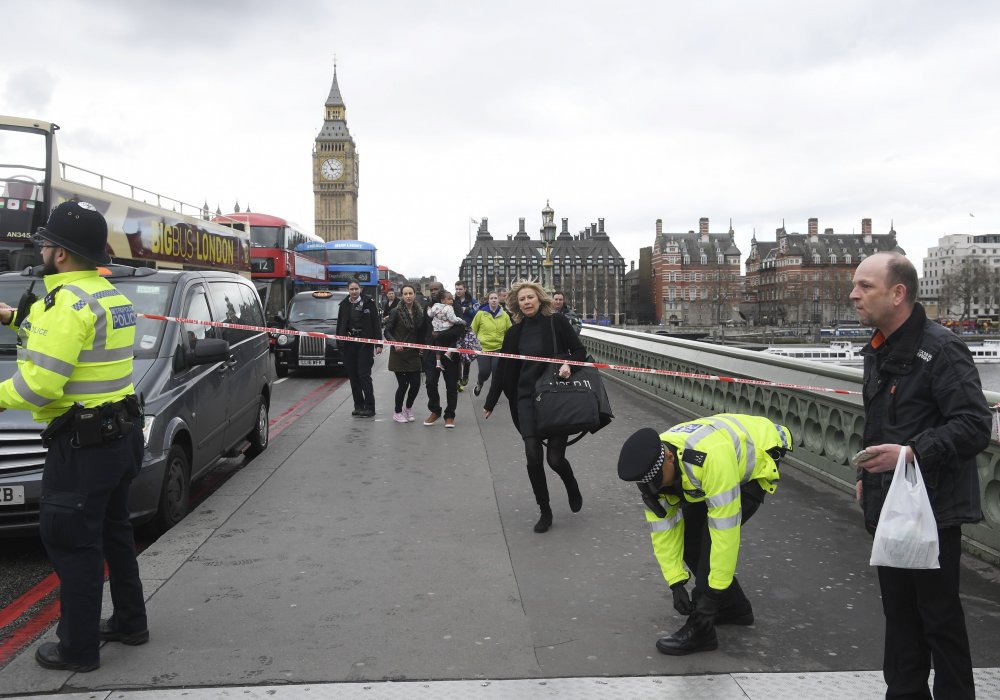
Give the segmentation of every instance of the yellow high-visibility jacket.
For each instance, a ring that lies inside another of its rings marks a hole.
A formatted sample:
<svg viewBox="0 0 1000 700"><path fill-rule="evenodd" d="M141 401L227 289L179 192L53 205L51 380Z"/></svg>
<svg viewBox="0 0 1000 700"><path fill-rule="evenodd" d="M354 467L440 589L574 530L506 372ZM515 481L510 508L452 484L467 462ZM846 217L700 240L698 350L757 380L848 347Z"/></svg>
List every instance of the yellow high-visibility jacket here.
<svg viewBox="0 0 1000 700"><path fill-rule="evenodd" d="M660 435L660 440L674 446L680 459L681 481L685 499L690 502L706 501L708 526L711 542L709 584L713 589L726 590L732 582L739 553L741 516L741 486L755 480L767 493L774 493L779 475L777 467L767 449L774 447L792 448L790 430L763 417L735 414L720 414L676 425ZM689 575L683 561L684 521L680 497L664 494L660 496L667 513L663 520L646 508L646 519L650 526L653 549L665 579L670 585L687 580Z"/></svg>
<svg viewBox="0 0 1000 700"><path fill-rule="evenodd" d="M65 412L76 402L91 407L119 400L133 393L132 372L136 316L131 302L96 271L75 271L44 276L47 295L33 303L26 319L13 319L12 324L18 327L19 343L16 374L0 384L0 407L30 410L36 421L47 422Z"/></svg>

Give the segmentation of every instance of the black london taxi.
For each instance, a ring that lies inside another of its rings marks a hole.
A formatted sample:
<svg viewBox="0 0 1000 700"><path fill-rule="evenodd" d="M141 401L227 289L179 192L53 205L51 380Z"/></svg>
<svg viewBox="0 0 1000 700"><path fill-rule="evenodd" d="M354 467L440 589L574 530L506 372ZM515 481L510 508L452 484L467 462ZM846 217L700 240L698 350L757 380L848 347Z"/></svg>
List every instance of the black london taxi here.
<svg viewBox="0 0 1000 700"><path fill-rule="evenodd" d="M326 335L336 335L339 305L349 295L345 291L315 290L297 293L289 303L286 316L278 316L278 325L289 330L319 333ZM275 362L276 372L279 377L286 377L290 370L301 368L335 368L343 366L343 357L334 339L278 332L275 341Z"/></svg>
<svg viewBox="0 0 1000 700"><path fill-rule="evenodd" d="M138 318L134 348L133 385L144 406L143 433L146 449L140 474L132 483L128 505L135 522L153 521L157 529L166 530L181 520L188 511L191 484L224 457L263 452L269 440L269 409L273 378L270 368L269 340L266 333L168 321ZM259 296L249 280L230 272L163 270L109 264L107 274L115 286L131 300L137 313L230 323L262 327L265 321ZM0 413L0 536L37 533L42 472L46 451L39 437L43 426L34 422L28 411L10 410ZM22 273L0 273L0 299L13 307L34 279L36 291L45 288L40 277ZM0 380L11 377L16 370L17 338L13 328L0 326Z"/></svg>

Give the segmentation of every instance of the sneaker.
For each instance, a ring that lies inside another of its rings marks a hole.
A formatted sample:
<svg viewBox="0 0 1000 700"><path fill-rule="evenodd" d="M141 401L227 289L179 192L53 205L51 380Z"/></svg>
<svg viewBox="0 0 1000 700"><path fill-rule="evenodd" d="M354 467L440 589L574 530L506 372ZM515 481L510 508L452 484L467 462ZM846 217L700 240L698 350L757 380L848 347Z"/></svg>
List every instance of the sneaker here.
<svg viewBox="0 0 1000 700"><path fill-rule="evenodd" d="M423 423L425 426L429 426L433 424L440 418L440 414L432 412L425 420Z"/></svg>
<svg viewBox="0 0 1000 700"><path fill-rule="evenodd" d="M410 408L404 408L403 411L404 416L408 422L414 422L415 418Z"/></svg>
<svg viewBox="0 0 1000 700"><path fill-rule="evenodd" d="M453 418L445 418L444 425L445 428L455 428L455 419Z"/></svg>
<svg viewBox="0 0 1000 700"><path fill-rule="evenodd" d="M480 394L482 389L482 385L481 384L477 384L474 388L474 395L478 397Z"/></svg>
<svg viewBox="0 0 1000 700"><path fill-rule="evenodd" d="M358 413L358 417L373 417L377 414L374 408L362 408Z"/></svg>
<svg viewBox="0 0 1000 700"><path fill-rule="evenodd" d="M404 413L400 412L393 412L393 421L400 423L406 423L407 419Z"/></svg>

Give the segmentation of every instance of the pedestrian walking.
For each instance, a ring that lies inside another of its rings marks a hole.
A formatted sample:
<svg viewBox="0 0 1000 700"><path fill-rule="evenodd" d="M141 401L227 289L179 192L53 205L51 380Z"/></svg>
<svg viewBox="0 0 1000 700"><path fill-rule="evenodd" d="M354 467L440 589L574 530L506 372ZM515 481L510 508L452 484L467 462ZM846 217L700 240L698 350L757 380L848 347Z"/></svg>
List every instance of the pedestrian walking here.
<svg viewBox="0 0 1000 700"><path fill-rule="evenodd" d="M441 293L440 301L432 305L427 311L427 315L431 319L432 331L432 337L436 340L446 336L451 338L456 335L450 331L461 325L462 332L459 336L464 335L466 323L456 312L453 295L446 290ZM451 360L455 345L449 344L449 349L443 352L436 352L436 369L443 369L442 360Z"/></svg>
<svg viewBox="0 0 1000 700"><path fill-rule="evenodd" d="M570 320L575 332L579 335L582 330L582 323L579 317L573 309L566 305L564 293L557 291L553 295L553 307L555 312L563 314Z"/></svg>
<svg viewBox="0 0 1000 700"><path fill-rule="evenodd" d="M481 307L472 319L472 331L476 336L483 350L487 352L497 352L502 345L505 334L512 324L509 314L500 307L498 294L493 292L488 295L488 304ZM493 373L500 358L480 355L477 359L478 369L477 383L474 388L474 395L479 396L485 383Z"/></svg>
<svg viewBox="0 0 1000 700"><path fill-rule="evenodd" d="M622 446L617 469L621 480L636 482L646 506L646 519L650 527L653 550L673 597L675 610L688 618L680 630L657 641L656 646L661 653L679 656L718 648L716 626L726 624L751 625L754 621L753 609L735 576L743 526L752 518L767 494L776 491L779 461L793 445L790 430L763 417L735 414L721 414L678 424L659 434L652 428L639 429ZM691 596L686 585L692 574L696 582Z"/></svg>
<svg viewBox="0 0 1000 700"><path fill-rule="evenodd" d="M421 351L414 348L401 348L393 346L390 350L388 362L388 370L395 373L398 385L395 397L393 420L400 423L414 422L412 407L419 391L422 364ZM404 285L401 290L402 300L389 314L385 327L385 340L421 344L424 340L427 321L424 311L416 301L415 289L410 285Z"/></svg>
<svg viewBox="0 0 1000 700"><path fill-rule="evenodd" d="M338 344L344 357L344 363L350 382L354 404L353 416L373 417L375 413L375 401L372 377L372 369L375 356L381 353L381 346L370 343L339 340ZM363 296L358 281L351 281L348 286L348 297L340 301L337 323L337 335L376 340L382 340L381 324L376 304L370 297Z"/></svg>
<svg viewBox="0 0 1000 700"><path fill-rule="evenodd" d="M425 426L433 425L444 415L444 428L454 428L458 393L459 363L451 360L442 362L440 368L437 364L437 351L425 351L423 355L424 361L425 385L428 401L429 416L424 421ZM435 337L432 323L427 323L426 327L425 344L440 347L446 349L454 346L465 330L464 326L459 324ZM444 293L443 285L439 282L434 282L429 285L430 298L428 303L435 304L440 302ZM442 409L439 390L440 380L444 377L446 393L446 406Z"/></svg>
<svg viewBox="0 0 1000 700"><path fill-rule="evenodd" d="M472 334L471 327L472 320L479 308L478 302L468 290L468 283L461 280L456 282L455 289L455 298L454 302L456 313L466 324L466 336ZM461 375L458 385L458 390L463 391L469 380L471 363L474 357L464 353L460 355L461 361ZM469 337L465 343L459 343L464 347L468 347Z"/></svg>
<svg viewBox="0 0 1000 700"><path fill-rule="evenodd" d="M484 418L489 419L502 391L507 397L513 422L523 439L529 479L541 515L533 528L536 533L545 533L552 525L552 515L542 453L550 468L557 473L565 485L571 510L577 513L582 507L582 496L572 468L566 457L568 435L549 437L543 444L543 438L536 434L533 405L536 381L557 364L560 378L568 378L572 371L569 364L526 361L501 358L496 366L484 406ZM520 280L511 287L509 298L513 324L505 333L500 352L564 360L584 361L587 353L565 316L552 313L552 301L539 284Z"/></svg>
<svg viewBox="0 0 1000 700"><path fill-rule="evenodd" d="M43 263L45 297L37 301L29 290L16 310L0 306L0 323L17 327L20 344L15 375L0 385L0 411L10 408L30 410L35 420L48 424L41 436L47 450L43 472L38 531L60 583L60 618L56 632L59 641L40 644L34 657L39 665L49 669L88 672L100 667L100 641L117 641L136 646L148 641L147 619L128 506L128 492L132 479L139 474L144 450L140 404L133 392L132 377L136 314L130 301L97 272L97 265L108 264L106 220L89 202L68 201L56 207L36 236ZM110 582L113 611L109 619L101 621L102 596L105 561Z"/></svg>
<svg viewBox="0 0 1000 700"><path fill-rule="evenodd" d="M928 686L930 667L934 667L933 697L957 699L975 698L971 654L959 588L962 525L983 519L976 456L989 445L992 418L968 347L952 332L927 318L922 305L916 302L919 281L913 264L898 252L882 252L865 258L856 269L851 297L861 323L875 329L870 342L863 348L864 364L863 395L865 418L863 445L868 458L858 463L856 493L863 509L866 528L874 535L900 451L905 450L905 462L917 460L936 520L939 543L939 569L912 570L883 566L877 568L885 620L883 674L888 687L886 698L931 698Z"/></svg>
<svg viewBox="0 0 1000 700"><path fill-rule="evenodd" d="M385 297L380 306L380 311L383 325L383 327L393 309L400 303L400 299L397 295L395 290L391 287L386 292Z"/></svg>

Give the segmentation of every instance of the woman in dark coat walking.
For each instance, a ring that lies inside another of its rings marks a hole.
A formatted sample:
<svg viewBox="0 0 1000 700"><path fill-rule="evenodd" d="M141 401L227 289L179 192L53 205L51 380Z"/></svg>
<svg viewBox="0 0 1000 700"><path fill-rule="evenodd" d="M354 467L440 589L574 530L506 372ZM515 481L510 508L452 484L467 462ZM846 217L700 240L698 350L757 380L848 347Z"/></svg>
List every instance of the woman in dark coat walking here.
<svg viewBox="0 0 1000 700"><path fill-rule="evenodd" d="M395 397L393 420L400 423L413 422L412 406L419 391L422 366L420 351L416 349L392 347L389 355L388 369L395 373L398 385ZM401 290L402 300L390 311L384 330L385 340L413 343L422 343L426 334L425 326L427 319L423 309L415 300L415 290L411 285L404 285Z"/></svg>
<svg viewBox="0 0 1000 700"><path fill-rule="evenodd" d="M534 527L535 532L544 533L551 527L552 516L544 467L542 438L536 435L533 402L536 381L545 373L552 371L555 364L501 358L494 373L484 407L484 418L489 418L502 392L507 396L513 421L524 442L528 474L536 501L540 509L540 517ZM583 361L587 354L566 316L553 313L551 299L536 282L520 281L513 285L507 298L513 325L505 334L500 353L526 355ZM577 513L582 507L582 497L571 466L565 457L568 435L549 437L544 457L548 464L560 477L565 485L571 510ZM571 366L564 363L558 367L559 377L570 377Z"/></svg>

